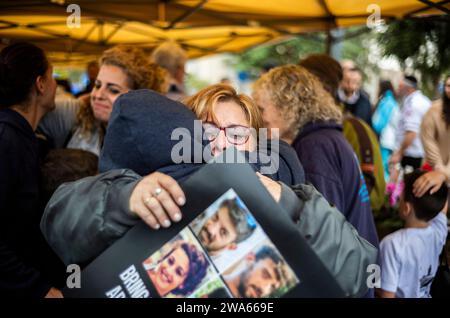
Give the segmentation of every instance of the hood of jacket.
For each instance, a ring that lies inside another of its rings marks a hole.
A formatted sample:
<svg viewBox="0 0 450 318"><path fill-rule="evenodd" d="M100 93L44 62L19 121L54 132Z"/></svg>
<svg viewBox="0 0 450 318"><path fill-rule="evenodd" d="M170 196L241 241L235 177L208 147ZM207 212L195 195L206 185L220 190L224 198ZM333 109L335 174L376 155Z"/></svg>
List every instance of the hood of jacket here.
<svg viewBox="0 0 450 318"><path fill-rule="evenodd" d="M144 89L129 92L120 96L114 104L99 161L99 171L103 172L115 169L128 168L143 176L158 171L166 173L177 179L184 178L198 169L201 165L201 158L194 158L194 147L202 147L201 139L196 141L194 131L194 121L197 120L195 114L182 104L150 90ZM179 163L182 156L184 163Z"/></svg>

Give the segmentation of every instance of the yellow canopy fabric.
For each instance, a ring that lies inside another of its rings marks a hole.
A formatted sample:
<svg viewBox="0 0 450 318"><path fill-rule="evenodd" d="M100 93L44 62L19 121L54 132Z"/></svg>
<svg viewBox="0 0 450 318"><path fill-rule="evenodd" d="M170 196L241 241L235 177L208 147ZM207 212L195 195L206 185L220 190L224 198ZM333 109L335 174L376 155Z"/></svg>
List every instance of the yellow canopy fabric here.
<svg viewBox="0 0 450 318"><path fill-rule="evenodd" d="M380 10L382 19L389 20L426 15L450 13L450 1L442 1L434 3L429 0L229 0L132 0L125 1L109 0L75 0L81 11L81 23L79 28L68 28L67 19L72 13L65 10L72 1L56 0L25 1L0 1L0 30L1 46L16 40L29 40L46 49L57 62L72 61L83 61L88 57L97 56L108 47L118 44L131 44L151 49L162 41L169 40L176 41L186 48L190 57L195 57L222 52L238 52L253 46L284 36L295 35L340 27L365 24L369 15L373 14L370 5L376 4Z"/></svg>

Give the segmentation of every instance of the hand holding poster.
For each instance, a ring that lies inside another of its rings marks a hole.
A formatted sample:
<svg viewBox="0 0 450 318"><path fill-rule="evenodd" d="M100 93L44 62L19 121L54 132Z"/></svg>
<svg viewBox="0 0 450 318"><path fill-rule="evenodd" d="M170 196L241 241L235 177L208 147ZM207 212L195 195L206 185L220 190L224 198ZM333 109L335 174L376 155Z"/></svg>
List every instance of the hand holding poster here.
<svg viewBox="0 0 450 318"><path fill-rule="evenodd" d="M184 220L167 229L154 231L142 223L137 225L93 262L82 273L81 289L65 289L65 297L161 297L165 298L182 297L244 297L249 298L272 297L339 297L343 295L335 281L304 240L289 217L271 197L247 164L208 164L182 184L188 202L183 208Z"/></svg>

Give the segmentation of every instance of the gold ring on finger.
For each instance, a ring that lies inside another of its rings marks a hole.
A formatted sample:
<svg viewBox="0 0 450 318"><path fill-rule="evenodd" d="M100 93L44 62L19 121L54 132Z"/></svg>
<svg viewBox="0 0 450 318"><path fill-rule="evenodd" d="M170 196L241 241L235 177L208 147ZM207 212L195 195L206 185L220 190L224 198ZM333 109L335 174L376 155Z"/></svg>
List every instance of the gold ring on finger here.
<svg viewBox="0 0 450 318"><path fill-rule="evenodd" d="M150 203L151 199L151 197L147 197L144 199L144 203L148 205Z"/></svg>

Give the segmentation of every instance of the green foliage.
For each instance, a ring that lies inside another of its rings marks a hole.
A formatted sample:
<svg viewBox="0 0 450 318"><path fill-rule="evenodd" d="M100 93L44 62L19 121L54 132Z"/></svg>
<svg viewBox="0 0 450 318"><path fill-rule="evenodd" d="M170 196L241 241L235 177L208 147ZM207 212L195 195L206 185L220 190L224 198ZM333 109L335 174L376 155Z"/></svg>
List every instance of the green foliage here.
<svg viewBox="0 0 450 318"><path fill-rule="evenodd" d="M368 61L369 49L369 43L374 37L373 33L370 32L366 32L356 36L343 41L343 46L341 54L342 54L342 59L350 59L354 61L357 65L362 66L366 65ZM347 29L347 34L351 32L357 32L362 28L353 28Z"/></svg>
<svg viewBox="0 0 450 318"><path fill-rule="evenodd" d="M342 41L341 60L346 59L353 60L363 71L363 75L366 81L373 74L378 73L378 66L375 61L371 62L369 59L370 47L371 43L376 41L376 36L374 32L367 31L359 35ZM346 35L366 29L365 25L364 27L353 27L346 29Z"/></svg>
<svg viewBox="0 0 450 318"><path fill-rule="evenodd" d="M425 18L419 19L397 21L389 24L386 31L378 36L378 42L383 49L383 56L395 56L399 61L403 68L410 65L413 69L419 71L422 76L422 81L425 85L425 89L429 94L434 90L439 79L442 74L450 70L450 21L447 19L436 19Z"/></svg>
<svg viewBox="0 0 450 318"><path fill-rule="evenodd" d="M224 285L220 279L217 279L210 281L197 290L197 291L189 297L194 298L201 298L209 295L213 293L215 290L220 289L224 289Z"/></svg>
<svg viewBox="0 0 450 318"><path fill-rule="evenodd" d="M354 60L363 70L367 77L378 71L376 61L369 61L369 54L372 47L371 43L379 44L383 56L396 57L404 69L408 66L420 73L424 92L428 95L434 95L440 76L450 71L450 20L446 17L432 19L426 18L397 21L389 24L383 33L367 32L342 41L341 58ZM298 62L301 58L314 53L325 53L326 36L324 32L312 34L306 37L302 36L291 38L283 42L259 46L240 54L231 65L240 71L246 71L254 78L258 77L261 71L267 64L278 65ZM352 27L345 30L345 34L357 33L362 27Z"/></svg>
<svg viewBox="0 0 450 318"><path fill-rule="evenodd" d="M311 54L318 53L325 53L326 47L326 35L323 31L317 33L313 33L309 36L302 36L291 38L285 41L275 44L262 45L246 51L238 56L233 66L240 71L248 71L251 77L255 78L259 76L261 70L270 65L296 64L303 58ZM375 37L370 33L364 33L362 34L342 41L342 46L341 53L342 59L349 59L353 60L365 70L375 68L369 62L368 58L369 52L369 41ZM362 27L354 27L346 29L346 32L358 32Z"/></svg>
<svg viewBox="0 0 450 318"><path fill-rule="evenodd" d="M201 79L194 74L189 74L186 74L185 81L186 88L188 92L196 92L202 89L211 84L208 81Z"/></svg>
<svg viewBox="0 0 450 318"><path fill-rule="evenodd" d="M309 54L316 53L322 53L325 49L325 36L321 32L313 35L315 37L300 37L292 38L280 43L269 45L258 46L243 53L239 56L235 65L238 71L245 71L249 72L250 76L254 78L259 76L260 70L269 65L277 65L297 63L302 58Z"/></svg>

